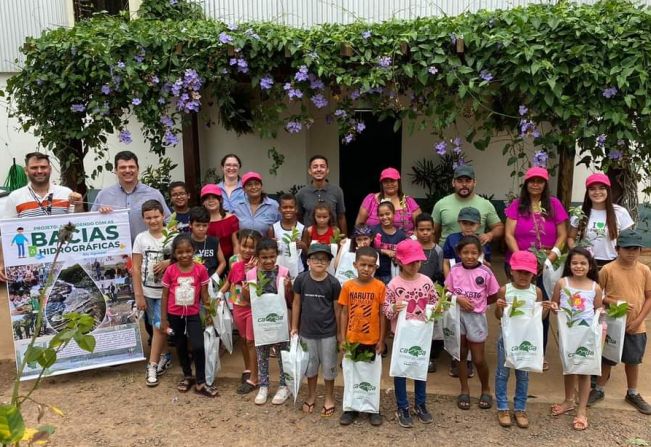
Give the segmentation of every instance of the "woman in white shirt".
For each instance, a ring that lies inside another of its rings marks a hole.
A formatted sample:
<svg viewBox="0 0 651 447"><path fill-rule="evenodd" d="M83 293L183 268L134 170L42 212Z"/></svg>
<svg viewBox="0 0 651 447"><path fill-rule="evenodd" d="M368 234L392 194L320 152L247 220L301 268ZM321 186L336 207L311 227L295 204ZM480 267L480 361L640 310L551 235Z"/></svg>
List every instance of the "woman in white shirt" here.
<svg viewBox="0 0 651 447"><path fill-rule="evenodd" d="M586 192L582 208L586 217L582 219L572 216L570 220L570 229L568 243L570 248L582 242L592 253L600 267L614 260L617 256L615 248L618 234L625 229L632 227L634 223L628 211L623 207L612 202L611 183L607 175L600 173L596 173L589 176L586 180Z"/></svg>

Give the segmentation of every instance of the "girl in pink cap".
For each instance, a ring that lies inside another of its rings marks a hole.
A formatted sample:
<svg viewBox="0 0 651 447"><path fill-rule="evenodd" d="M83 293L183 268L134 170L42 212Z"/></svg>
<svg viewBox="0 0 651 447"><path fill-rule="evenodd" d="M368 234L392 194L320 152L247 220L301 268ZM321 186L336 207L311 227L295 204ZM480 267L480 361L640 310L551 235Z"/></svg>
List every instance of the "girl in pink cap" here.
<svg viewBox="0 0 651 447"><path fill-rule="evenodd" d="M611 183L607 175L600 173L594 173L587 178L585 183L586 191L582 207L583 216L571 216L570 221L570 228L568 240L568 244L571 248L577 245L586 246L592 253L599 268L615 259L617 255L615 248L618 234L623 230L632 227L634 223L628 211L620 205L614 204L612 200Z"/></svg>
<svg viewBox="0 0 651 447"><path fill-rule="evenodd" d="M366 224L372 227L380 223L377 212L378 205L382 202L387 201L391 202L395 208L394 221L394 225L409 234L413 233L415 217L421 213L420 207L414 199L403 192L401 182L401 177L399 171L394 168L390 167L383 170L380 175L380 192L369 194L364 198L354 225Z"/></svg>

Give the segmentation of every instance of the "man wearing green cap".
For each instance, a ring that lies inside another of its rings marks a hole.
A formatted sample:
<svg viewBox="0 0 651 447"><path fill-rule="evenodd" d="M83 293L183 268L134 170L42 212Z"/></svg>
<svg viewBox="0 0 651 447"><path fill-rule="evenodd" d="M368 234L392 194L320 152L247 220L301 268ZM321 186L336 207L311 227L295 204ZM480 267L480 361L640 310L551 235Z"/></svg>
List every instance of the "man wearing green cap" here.
<svg viewBox="0 0 651 447"><path fill-rule="evenodd" d="M639 370L646 347L647 338L645 320L651 311L651 271L649 267L639 261L643 245L642 236L637 230L625 229L618 235L616 247L618 256L616 260L604 266L599 273L599 283L604 292L603 303L607 305L617 305L619 300L628 303L628 309L621 361L625 366L625 371L628 389L624 400L644 414L651 415L651 406L645 401L637 390ZM588 404L590 405L604 398L605 394L604 387L610 377L611 368L617 364L602 357L602 374L598 379L595 387L590 393Z"/></svg>
<svg viewBox="0 0 651 447"><path fill-rule="evenodd" d="M476 183L474 169L468 164L458 166L455 170L452 185L455 192L443 198L436 203L432 212L434 223L434 238L436 243L443 246L448 235L462 231L457 221L461 208L471 207L476 209L480 212L479 238L482 245L489 244L492 240L503 236L504 226L496 212L495 208L490 201L476 194L474 190Z"/></svg>

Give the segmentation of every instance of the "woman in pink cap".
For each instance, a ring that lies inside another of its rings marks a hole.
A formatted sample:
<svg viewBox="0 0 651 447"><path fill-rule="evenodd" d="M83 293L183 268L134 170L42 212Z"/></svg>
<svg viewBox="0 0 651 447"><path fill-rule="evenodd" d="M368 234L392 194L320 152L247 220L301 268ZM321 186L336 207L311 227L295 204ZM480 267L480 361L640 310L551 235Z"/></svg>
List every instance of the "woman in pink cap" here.
<svg viewBox="0 0 651 447"><path fill-rule="evenodd" d="M582 207L583 217L574 216L570 217L570 228L568 240L568 245L572 248L577 245L584 245L591 251L599 268L615 259L617 255L615 248L618 234L622 231L633 226L634 222L626 209L619 205L613 203L612 199L610 178L602 173L594 173L587 178L585 183L586 191Z"/></svg>
<svg viewBox="0 0 651 447"><path fill-rule="evenodd" d="M239 229L239 219L234 215L229 213L224 209L222 191L218 185L214 184L207 184L202 187L200 194L200 203L207 209L210 214L210 220L207 235L218 238L225 260L228 262L231 256L239 251L237 236Z"/></svg>
<svg viewBox="0 0 651 447"><path fill-rule="evenodd" d="M413 198L404 194L400 180L401 178L399 171L391 166L383 170L380 175L380 192L368 194L364 199L362 203L356 220L355 225L365 224L371 227L377 226L380 222L377 213L378 204L384 201L389 201L393 204L395 209L394 220L395 227L401 229L407 233L412 234L414 227L414 218L421 213L420 207Z"/></svg>
<svg viewBox="0 0 651 447"><path fill-rule="evenodd" d="M567 240L567 232L566 223L569 217L567 212L559 200L551 195L549 189L549 175L547 169L540 167L532 167L526 172L519 199L514 200L506 209L505 241L508 249L505 258L507 274L510 270L509 263L512 253L522 250L530 250L532 247L545 252L550 262L554 262L559 258ZM549 319L545 318L543 322L544 348L546 347L548 337ZM544 300L549 300L542 283L542 278L540 274L537 278L537 285L543 290ZM542 368L548 369L547 361Z"/></svg>
<svg viewBox="0 0 651 447"><path fill-rule="evenodd" d="M241 229L249 229L257 231L263 236L268 234L269 230L275 222L280 220L279 206L278 202L268 196L263 190L262 175L256 172L251 171L246 173L242 177L242 184L244 189L245 195L243 199L236 203L232 211L239 219Z"/></svg>

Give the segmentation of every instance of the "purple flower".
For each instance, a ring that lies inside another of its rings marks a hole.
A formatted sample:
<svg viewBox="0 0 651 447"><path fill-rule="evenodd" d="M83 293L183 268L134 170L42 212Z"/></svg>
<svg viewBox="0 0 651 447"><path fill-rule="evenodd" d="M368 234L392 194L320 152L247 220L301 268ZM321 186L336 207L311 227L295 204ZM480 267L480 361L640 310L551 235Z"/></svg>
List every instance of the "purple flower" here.
<svg viewBox="0 0 651 447"><path fill-rule="evenodd" d="M120 69L124 69L126 66L126 64L122 61L118 61L117 63L117 67Z"/></svg>
<svg viewBox="0 0 651 447"><path fill-rule="evenodd" d="M347 133L342 140L345 144L350 144L354 139L354 135L350 133Z"/></svg>
<svg viewBox="0 0 651 447"><path fill-rule="evenodd" d="M528 112L528 108L524 105L520 105L518 111L519 115L522 116L526 115Z"/></svg>
<svg viewBox="0 0 651 447"><path fill-rule="evenodd" d="M453 152L457 155L461 154L462 150L462 147L460 146L456 146L453 148Z"/></svg>
<svg viewBox="0 0 651 447"><path fill-rule="evenodd" d="M197 70L191 69L186 69L183 76L182 85L187 88L191 90L197 91L201 89L202 83L203 82L196 71Z"/></svg>
<svg viewBox="0 0 651 447"><path fill-rule="evenodd" d="M308 70L307 66L303 65L302 65L296 73L294 77L295 80L300 82L309 80L308 79Z"/></svg>
<svg viewBox="0 0 651 447"><path fill-rule="evenodd" d="M464 161L463 157L459 157L457 161L453 162L453 169L455 169L466 164L465 159Z"/></svg>
<svg viewBox="0 0 651 447"><path fill-rule="evenodd" d="M617 141L617 145L620 146L625 146L625 140L621 139L618 139Z"/></svg>
<svg viewBox="0 0 651 447"><path fill-rule="evenodd" d="M361 95L359 89L354 89L350 94L350 98L351 100L355 100L359 98Z"/></svg>
<svg viewBox="0 0 651 447"><path fill-rule="evenodd" d="M444 141L440 141L439 143L435 145L435 150L438 155L443 156L447 151L447 143Z"/></svg>
<svg viewBox="0 0 651 447"><path fill-rule="evenodd" d="M232 43L233 40L231 36L225 32L221 32L218 37L220 42L223 44L228 44Z"/></svg>
<svg viewBox="0 0 651 447"><path fill-rule="evenodd" d="M174 6L177 5L178 1L179 0L169 0L169 2L170 6Z"/></svg>
<svg viewBox="0 0 651 447"><path fill-rule="evenodd" d="M143 62L145 58L144 54L140 53L134 56L134 60L136 60L136 62L141 63Z"/></svg>
<svg viewBox="0 0 651 447"><path fill-rule="evenodd" d="M462 145L462 140L459 136L455 137L452 143L454 146L458 146L457 147Z"/></svg>
<svg viewBox="0 0 651 447"><path fill-rule="evenodd" d="M520 122L520 138L524 138L530 135L534 138L539 138L541 134L536 125L533 121L529 120L522 119Z"/></svg>
<svg viewBox="0 0 651 447"><path fill-rule="evenodd" d="M271 89L274 83L273 78L271 75L264 75L260 80L260 88L264 90L268 90Z"/></svg>
<svg viewBox="0 0 651 447"><path fill-rule="evenodd" d="M228 24L227 27L230 31L236 31L238 29L238 25L236 23L232 22Z"/></svg>
<svg viewBox="0 0 651 447"><path fill-rule="evenodd" d="M326 107L328 104L328 100L322 94L318 94L311 97L311 100L315 107L319 109Z"/></svg>
<svg viewBox="0 0 651 447"><path fill-rule="evenodd" d="M355 129L357 133L361 133L365 130L366 126L364 122L360 121L356 123Z"/></svg>
<svg viewBox="0 0 651 447"><path fill-rule="evenodd" d="M166 115L165 115L160 118L161 125L162 124L166 127L170 128L174 126L174 122L172 118Z"/></svg>
<svg viewBox="0 0 651 447"><path fill-rule="evenodd" d="M164 135L164 144L167 146L173 146L178 144L178 138L169 130L167 130Z"/></svg>
<svg viewBox="0 0 651 447"><path fill-rule="evenodd" d="M431 66L428 68L428 72L432 75L436 75L439 71L435 66Z"/></svg>
<svg viewBox="0 0 651 447"><path fill-rule="evenodd" d="M321 90L325 88L325 86L323 82L314 75L310 73L309 77L310 83L310 88L313 90Z"/></svg>
<svg viewBox="0 0 651 447"><path fill-rule="evenodd" d="M80 113L85 112L86 108L84 104L78 103L74 104L72 104L70 108L71 111L74 112Z"/></svg>
<svg viewBox="0 0 651 447"><path fill-rule="evenodd" d="M346 111L342 109L336 109L334 113L334 116L338 118L345 118L347 115Z"/></svg>
<svg viewBox="0 0 651 447"><path fill-rule="evenodd" d="M120 131L118 136L119 142L129 145L132 141L132 137L129 131L125 129Z"/></svg>
<svg viewBox="0 0 651 447"><path fill-rule="evenodd" d="M365 39L369 39L371 36L372 35L371 31L367 30L361 33L362 38Z"/></svg>
<svg viewBox="0 0 651 447"><path fill-rule="evenodd" d="M537 167L547 167L548 155L545 151L541 150L539 151L538 151L533 155L532 164Z"/></svg>
<svg viewBox="0 0 651 447"><path fill-rule="evenodd" d="M615 96L618 92L618 91L617 87L613 86L611 87L605 88L602 93L602 94L605 98L609 99Z"/></svg>
<svg viewBox="0 0 651 447"><path fill-rule="evenodd" d="M286 125L286 130L290 133L294 134L299 133L302 129L302 125L299 121L293 120L289 121Z"/></svg>
<svg viewBox="0 0 651 447"><path fill-rule="evenodd" d="M180 94L183 87L183 82L180 78L174 82L174 83L171 88L171 92L173 96L178 97Z"/></svg>
<svg viewBox="0 0 651 447"><path fill-rule="evenodd" d="M134 106L137 106L141 104L142 102L142 100L141 99L136 97L137 98L133 98L131 102Z"/></svg>
<svg viewBox="0 0 651 447"><path fill-rule="evenodd" d="M299 99L303 97L303 92L299 89L293 88L293 86L289 83L285 83L284 87L283 87L286 92L287 90L287 92L289 99Z"/></svg>
<svg viewBox="0 0 651 447"><path fill-rule="evenodd" d="M609 151L608 156L609 159L613 161L620 161L623 156L623 155L622 151L616 149L612 149L614 150Z"/></svg>
<svg viewBox="0 0 651 447"><path fill-rule="evenodd" d="M605 134L600 134L596 139L596 143L597 147L599 147L603 149L605 146L606 141L607 137Z"/></svg>
<svg viewBox="0 0 651 447"><path fill-rule="evenodd" d="M378 65L382 68L389 68L391 65L391 58L388 56L383 56L378 59Z"/></svg>
<svg viewBox="0 0 651 447"><path fill-rule="evenodd" d="M485 81L489 83L492 79L493 81L493 75L487 70L482 70L480 73L480 78Z"/></svg>
<svg viewBox="0 0 651 447"><path fill-rule="evenodd" d="M167 102L165 98L161 96L158 100L158 104L162 104L160 105L166 104L166 102Z"/></svg>
<svg viewBox="0 0 651 447"><path fill-rule="evenodd" d="M253 38L257 40L260 40L260 36L256 33L250 28L249 28L245 31L245 35L246 35Z"/></svg>
<svg viewBox="0 0 651 447"><path fill-rule="evenodd" d="M104 95L108 95L111 93L111 89L109 85L110 84L105 84L101 86L101 91Z"/></svg>
<svg viewBox="0 0 651 447"><path fill-rule="evenodd" d="M151 83L152 84L156 85L157 84L160 82L158 76L156 75L151 75L149 79Z"/></svg>
<svg viewBox="0 0 651 447"><path fill-rule="evenodd" d="M245 74L249 72L248 63L244 58L239 58L237 61L237 71Z"/></svg>

